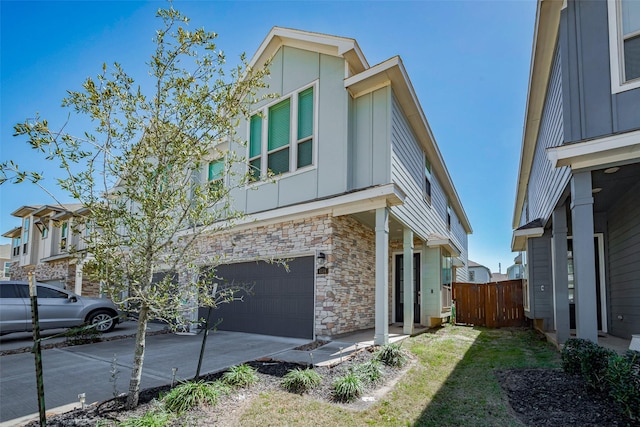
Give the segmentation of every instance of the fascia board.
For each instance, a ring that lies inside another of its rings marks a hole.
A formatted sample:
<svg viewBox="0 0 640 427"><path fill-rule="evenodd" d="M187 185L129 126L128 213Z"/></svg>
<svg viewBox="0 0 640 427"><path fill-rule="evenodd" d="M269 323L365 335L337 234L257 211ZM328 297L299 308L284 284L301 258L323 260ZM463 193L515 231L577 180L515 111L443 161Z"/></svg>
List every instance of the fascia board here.
<svg viewBox="0 0 640 427"><path fill-rule="evenodd" d="M554 167L571 166L574 170L598 166L621 161L636 159L640 158L640 131L630 132L582 142L578 143L549 148L547 150L547 156Z"/></svg>
<svg viewBox="0 0 640 427"><path fill-rule="evenodd" d="M538 0L536 14L527 97L517 185L512 227L517 228L526 193L538 136L553 60L554 50L559 30L560 16L563 2L555 0Z"/></svg>
<svg viewBox="0 0 640 427"><path fill-rule="evenodd" d="M429 124L402 61L397 55L345 80L343 85L356 98L388 84L385 82L391 82L394 93L420 143L430 159L441 184L453 208L467 233L472 234L471 225L461 202Z"/></svg>
<svg viewBox="0 0 640 427"><path fill-rule="evenodd" d="M535 228L531 228L513 231L511 248L512 252L524 251L526 247L526 241L530 238L534 238L541 237L544 233L544 227L537 227Z"/></svg>
<svg viewBox="0 0 640 427"><path fill-rule="evenodd" d="M252 68L263 64L268 58L272 57L280 46L284 45L317 52L333 56L343 57L348 60L354 70L359 71L364 70L369 67L367 62L362 52L354 39L279 27L273 27L267 36L263 41L249 63Z"/></svg>

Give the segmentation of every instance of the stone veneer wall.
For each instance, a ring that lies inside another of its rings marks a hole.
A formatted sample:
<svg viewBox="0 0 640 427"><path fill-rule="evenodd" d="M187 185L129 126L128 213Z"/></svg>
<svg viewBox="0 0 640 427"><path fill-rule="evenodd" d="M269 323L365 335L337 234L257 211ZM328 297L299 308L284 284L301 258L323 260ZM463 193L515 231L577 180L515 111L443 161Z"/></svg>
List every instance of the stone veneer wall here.
<svg viewBox="0 0 640 427"><path fill-rule="evenodd" d="M274 259L298 256L314 256L318 252L324 252L327 256L328 275L316 275L315 288L315 332L318 337L327 337L373 327L375 318L375 232L349 216L333 217L326 215L318 216L251 228L227 231L203 237L197 242L196 249L201 256L197 263L201 264L242 262L268 258Z"/></svg>
<svg viewBox="0 0 640 427"><path fill-rule="evenodd" d="M319 336L325 335L330 336L375 327L375 232L351 217L342 216L332 218L333 230L332 252L329 258L329 268L330 272L326 286L326 292L318 288L318 303L320 312L316 314L316 330Z"/></svg>
<svg viewBox="0 0 640 427"><path fill-rule="evenodd" d="M76 265L71 263L68 259L37 264L36 266L30 265L31 266L20 267L18 262L13 262L10 268L11 280L28 281L28 272L34 272L37 282L59 281L65 283L65 289L75 293L75 281ZM99 284L91 282L83 275L83 287L82 296L99 296L100 292Z"/></svg>

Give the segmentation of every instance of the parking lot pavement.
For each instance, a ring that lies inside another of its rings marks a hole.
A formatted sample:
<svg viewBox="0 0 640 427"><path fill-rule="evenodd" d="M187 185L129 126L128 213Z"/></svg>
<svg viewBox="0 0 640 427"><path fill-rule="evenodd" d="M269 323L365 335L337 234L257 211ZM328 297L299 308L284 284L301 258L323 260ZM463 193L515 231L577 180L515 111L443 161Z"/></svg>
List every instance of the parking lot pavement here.
<svg viewBox="0 0 640 427"><path fill-rule="evenodd" d="M69 347L47 349L42 352L46 409L49 410L78 401L78 394L85 393L87 403L105 400L113 397L114 386L117 392L126 392L132 367L134 348L134 338L123 339ZM170 383L172 379L172 368L178 368L176 380L189 379L195 375L203 335L181 335L169 333L147 336L141 388L147 388ZM310 340L222 331L218 331L209 335L205 352L201 374L220 371L232 366L263 357L268 357L310 342ZM36 413L38 408L33 354L27 353L0 356L0 425L13 425L11 420ZM118 372L115 386L111 372L114 359Z"/></svg>

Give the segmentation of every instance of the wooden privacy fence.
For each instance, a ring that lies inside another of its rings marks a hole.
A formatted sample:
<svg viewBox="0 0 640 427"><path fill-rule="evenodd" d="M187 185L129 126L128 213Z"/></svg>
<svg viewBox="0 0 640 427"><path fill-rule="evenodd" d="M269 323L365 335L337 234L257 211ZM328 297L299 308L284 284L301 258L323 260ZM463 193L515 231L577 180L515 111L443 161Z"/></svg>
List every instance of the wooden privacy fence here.
<svg viewBox="0 0 640 427"><path fill-rule="evenodd" d="M453 296L456 306L456 322L492 328L514 326L524 326L526 322L523 306L523 292L522 279L483 284L467 283L453 283Z"/></svg>

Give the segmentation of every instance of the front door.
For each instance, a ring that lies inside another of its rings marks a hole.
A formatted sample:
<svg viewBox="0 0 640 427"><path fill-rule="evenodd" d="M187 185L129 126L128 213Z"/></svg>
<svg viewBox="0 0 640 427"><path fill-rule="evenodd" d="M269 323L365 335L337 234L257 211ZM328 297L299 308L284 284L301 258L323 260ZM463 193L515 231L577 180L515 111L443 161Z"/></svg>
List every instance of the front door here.
<svg viewBox="0 0 640 427"><path fill-rule="evenodd" d="M403 322L404 314L404 272L403 255L399 254L395 256L395 314L396 322ZM421 272L420 253L414 253L413 271L414 285L414 323L420 323L420 284Z"/></svg>

